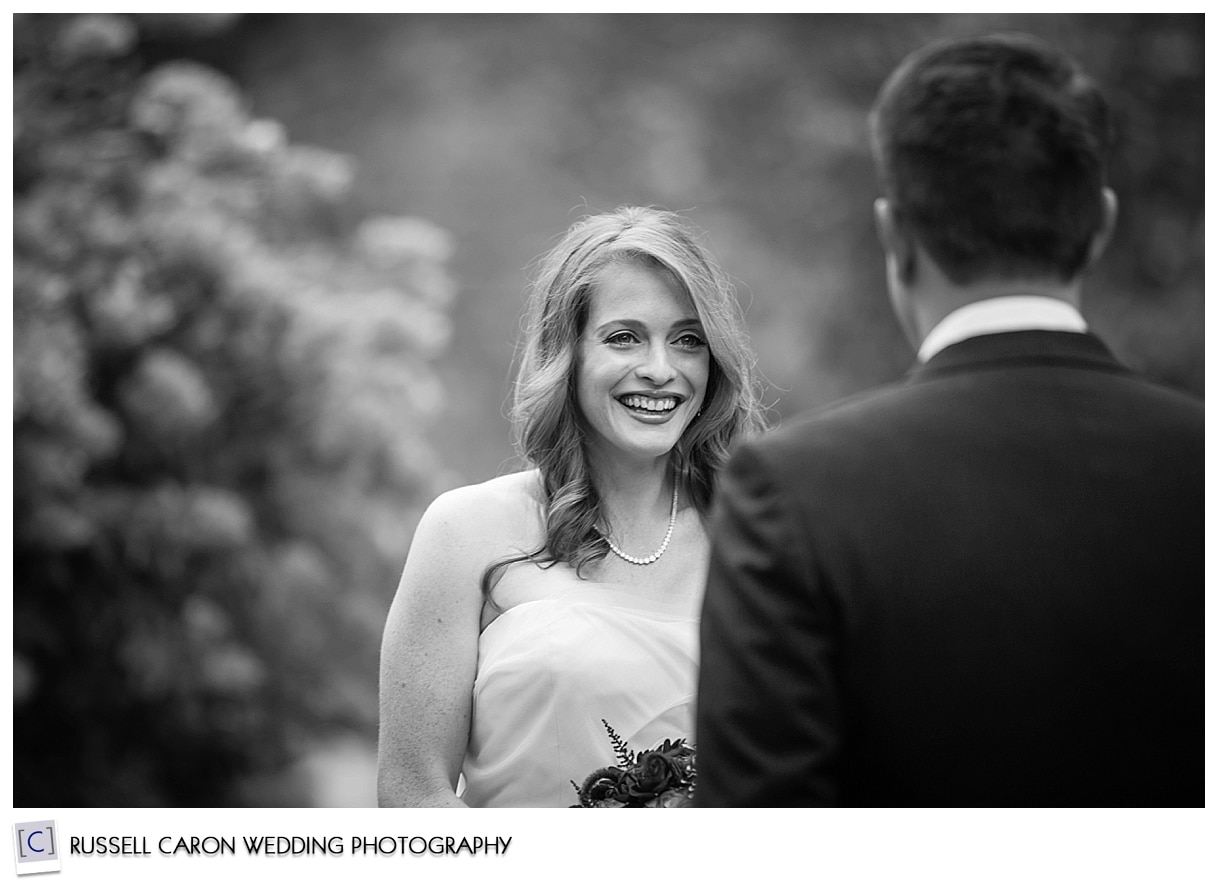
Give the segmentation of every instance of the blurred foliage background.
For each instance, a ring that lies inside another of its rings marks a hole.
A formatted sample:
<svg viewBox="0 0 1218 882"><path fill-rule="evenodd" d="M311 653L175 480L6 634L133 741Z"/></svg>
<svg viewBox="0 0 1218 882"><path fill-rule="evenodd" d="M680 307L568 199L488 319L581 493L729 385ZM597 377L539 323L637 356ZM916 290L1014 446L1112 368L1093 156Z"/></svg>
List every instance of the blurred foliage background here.
<svg viewBox="0 0 1218 882"><path fill-rule="evenodd" d="M1204 43L1202 15L439 16L23 15L14 20L14 752L14 805L355 805L373 803L377 660L381 628L418 513L439 490L513 469L504 410L529 264L582 213L638 202L681 210L708 232L710 245L737 283L777 419L900 376L913 358L890 313L869 208L876 191L867 149L866 112L881 81L906 53L938 36L1015 29L1041 35L1073 53L1101 81L1115 108L1120 138L1111 176L1123 210L1112 250L1087 283L1085 309L1095 328L1127 362L1166 383L1203 396Z"/></svg>

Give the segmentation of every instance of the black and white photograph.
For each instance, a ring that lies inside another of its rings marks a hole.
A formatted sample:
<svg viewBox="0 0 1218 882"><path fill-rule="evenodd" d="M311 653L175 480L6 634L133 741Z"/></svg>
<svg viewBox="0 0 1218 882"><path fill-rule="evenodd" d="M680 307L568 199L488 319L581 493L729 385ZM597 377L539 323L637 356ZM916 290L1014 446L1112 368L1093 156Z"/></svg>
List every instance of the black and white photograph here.
<svg viewBox="0 0 1218 882"><path fill-rule="evenodd" d="M1205 20L1201 13L402 13L13 13L12 791L17 855L58 816L64 874L126 848L123 836L71 836L69 809L370 809L379 826L442 808L712 808L671 828L800 816L850 824L876 809L925 820L926 812L1118 811L1180 820L1163 876L1190 879L1182 845L1206 802ZM481 813L441 849L502 861L514 813ZM429 847L418 820L392 846L400 857ZM613 821L605 836L656 830ZM301 836L311 857L331 840ZM529 814L521 844L546 815Z"/></svg>

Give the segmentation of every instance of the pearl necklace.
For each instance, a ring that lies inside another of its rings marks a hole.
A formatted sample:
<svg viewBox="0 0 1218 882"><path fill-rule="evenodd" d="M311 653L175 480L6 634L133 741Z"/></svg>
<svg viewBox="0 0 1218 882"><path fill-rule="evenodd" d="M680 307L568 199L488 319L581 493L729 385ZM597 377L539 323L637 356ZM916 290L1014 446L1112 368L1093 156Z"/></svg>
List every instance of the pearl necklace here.
<svg viewBox="0 0 1218 882"><path fill-rule="evenodd" d="M601 533L612 551L619 557L629 563L642 566L651 564L658 560L665 552L669 544L674 528L678 504L678 488L675 480L671 510L666 533L660 547L653 553L645 557L636 557L622 551L606 533Z"/></svg>

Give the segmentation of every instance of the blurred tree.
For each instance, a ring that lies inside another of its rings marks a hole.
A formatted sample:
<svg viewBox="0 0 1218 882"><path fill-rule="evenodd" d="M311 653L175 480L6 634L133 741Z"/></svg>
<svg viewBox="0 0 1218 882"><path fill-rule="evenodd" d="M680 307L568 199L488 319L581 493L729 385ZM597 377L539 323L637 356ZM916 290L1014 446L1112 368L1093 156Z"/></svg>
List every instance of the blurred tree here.
<svg viewBox="0 0 1218 882"><path fill-rule="evenodd" d="M146 39L187 41L227 26L231 15L16 15L14 26L14 756L15 805L205 805L301 803L308 794L265 783L327 733L354 731L375 739L377 653L383 619L419 507L437 490L438 463L423 434L445 399L431 363L447 345L454 288L446 269L453 247L449 233L419 218L359 216L351 206L352 164L341 155L289 143L276 122L250 118L236 85L213 69L183 59L147 64Z"/></svg>

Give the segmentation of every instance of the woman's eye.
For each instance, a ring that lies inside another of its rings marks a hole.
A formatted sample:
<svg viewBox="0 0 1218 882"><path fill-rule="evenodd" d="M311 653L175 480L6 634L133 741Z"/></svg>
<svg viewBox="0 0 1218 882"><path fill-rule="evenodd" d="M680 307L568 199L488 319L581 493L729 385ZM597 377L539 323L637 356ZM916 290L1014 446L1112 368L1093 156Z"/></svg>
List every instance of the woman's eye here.
<svg viewBox="0 0 1218 882"><path fill-rule="evenodd" d="M635 335L627 331L619 331L606 338L605 342L610 345L615 346L626 346L636 341Z"/></svg>
<svg viewBox="0 0 1218 882"><path fill-rule="evenodd" d="M706 345L704 340L698 335L691 333L681 335L675 342L678 346L689 349L695 349Z"/></svg>

